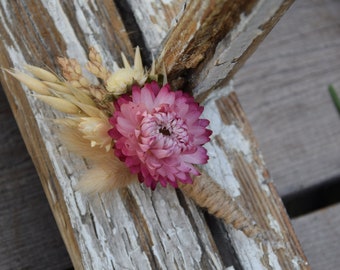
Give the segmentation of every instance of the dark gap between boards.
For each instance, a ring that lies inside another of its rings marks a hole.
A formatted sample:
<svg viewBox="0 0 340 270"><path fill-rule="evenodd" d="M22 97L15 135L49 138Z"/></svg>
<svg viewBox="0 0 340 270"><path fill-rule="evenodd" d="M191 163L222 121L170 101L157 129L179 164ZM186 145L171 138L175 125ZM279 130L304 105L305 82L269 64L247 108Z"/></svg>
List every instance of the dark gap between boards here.
<svg viewBox="0 0 340 270"><path fill-rule="evenodd" d="M335 177L321 183L305 189L282 197L283 202L290 218L295 218L318 210L334 204L340 202L340 177Z"/></svg>
<svg viewBox="0 0 340 270"><path fill-rule="evenodd" d="M130 40L134 48L138 46L140 47L143 63L146 66L150 66L152 62L151 55L151 54L146 46L143 35L139 26L134 16L134 14L127 0L114 0L114 2L122 19L123 23L128 34Z"/></svg>

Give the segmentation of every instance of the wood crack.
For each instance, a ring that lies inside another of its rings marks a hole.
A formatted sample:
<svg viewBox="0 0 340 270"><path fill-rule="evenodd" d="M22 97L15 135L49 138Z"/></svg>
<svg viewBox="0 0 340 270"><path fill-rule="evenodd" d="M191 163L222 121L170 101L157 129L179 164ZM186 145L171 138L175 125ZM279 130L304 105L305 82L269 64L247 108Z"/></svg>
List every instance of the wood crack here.
<svg viewBox="0 0 340 270"><path fill-rule="evenodd" d="M219 221L214 217L208 214L209 213L204 213L204 218L210 231L212 237L211 242L214 249L220 254L221 258L224 263L224 268L235 264L240 264L234 261L232 256L230 256L232 252L230 252L229 248L232 249L232 245L226 245L226 241L227 243L229 238L225 237L225 231L222 232L221 229L215 226ZM190 208L187 203L187 199L184 196L182 192L178 189L176 192L179 202L186 214L192 226L194 232L198 235L200 234L199 230L193 217ZM202 251L203 255L202 254L200 269L207 269L214 263L206 263L211 259L207 256L206 249L206 244L202 242L202 239L198 237L198 242ZM201 209L201 211L205 211Z"/></svg>
<svg viewBox="0 0 340 270"><path fill-rule="evenodd" d="M147 47L141 30L135 19L134 14L127 0L114 0L116 6L121 17L133 47L137 47L138 46L140 47L143 60L143 63L148 66L150 66L152 62L152 59L151 54Z"/></svg>
<svg viewBox="0 0 340 270"><path fill-rule="evenodd" d="M124 188L119 191L123 200L124 204L131 216L135 227L138 233L138 238L140 247L144 251L148 258L152 269L160 269L160 265L152 250L152 248L154 245L147 223L134 197L129 188Z"/></svg>

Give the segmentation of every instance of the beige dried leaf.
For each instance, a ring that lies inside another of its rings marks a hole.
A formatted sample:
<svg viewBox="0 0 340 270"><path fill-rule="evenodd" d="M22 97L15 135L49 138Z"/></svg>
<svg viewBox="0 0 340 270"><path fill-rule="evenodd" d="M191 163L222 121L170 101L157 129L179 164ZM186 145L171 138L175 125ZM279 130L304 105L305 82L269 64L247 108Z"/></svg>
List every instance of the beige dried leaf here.
<svg viewBox="0 0 340 270"><path fill-rule="evenodd" d="M121 53L122 60L123 62L124 68L131 69L131 67L124 53Z"/></svg>
<svg viewBox="0 0 340 270"><path fill-rule="evenodd" d="M141 55L139 46L136 47L134 62L134 69L138 71L139 72L144 72L144 67L143 67Z"/></svg>

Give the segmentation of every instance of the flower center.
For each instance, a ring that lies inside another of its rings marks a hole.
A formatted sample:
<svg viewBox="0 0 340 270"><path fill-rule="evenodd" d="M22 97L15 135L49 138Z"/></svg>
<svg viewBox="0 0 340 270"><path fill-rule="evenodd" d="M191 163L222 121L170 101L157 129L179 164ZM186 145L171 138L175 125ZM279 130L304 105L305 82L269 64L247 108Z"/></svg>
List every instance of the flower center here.
<svg viewBox="0 0 340 270"><path fill-rule="evenodd" d="M140 127L141 132L141 136L143 143L147 140L151 148L154 147L162 147L167 149L170 148L175 147L182 150L186 149L189 145L189 138L188 133L187 126L183 120L177 116L175 112L164 110L145 114ZM154 141L150 145L150 140Z"/></svg>
<svg viewBox="0 0 340 270"><path fill-rule="evenodd" d="M161 127L159 130L160 133L166 136L170 136L171 134L169 130L165 127Z"/></svg>

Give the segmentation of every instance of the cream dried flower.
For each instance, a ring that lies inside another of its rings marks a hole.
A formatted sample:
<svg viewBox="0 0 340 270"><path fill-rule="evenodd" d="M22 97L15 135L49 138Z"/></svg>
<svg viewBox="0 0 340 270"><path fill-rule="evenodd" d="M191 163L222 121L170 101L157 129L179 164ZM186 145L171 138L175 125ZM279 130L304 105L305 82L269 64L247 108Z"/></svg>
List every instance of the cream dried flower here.
<svg viewBox="0 0 340 270"><path fill-rule="evenodd" d="M122 56L124 67L117 70L107 79L106 84L106 88L108 92L110 92L116 96L126 93L129 87L131 87L135 82L139 85L143 85L147 79L147 75L144 71L139 47L136 48L134 63L134 67L132 69L123 53Z"/></svg>
<svg viewBox="0 0 340 270"><path fill-rule="evenodd" d="M100 148L104 147L107 152L112 148L112 139L108 134L108 129L109 131L112 127L109 123L107 119L103 118L95 117L82 117L80 122L78 126L79 131L83 134L83 137L91 142L91 147L99 146Z"/></svg>

